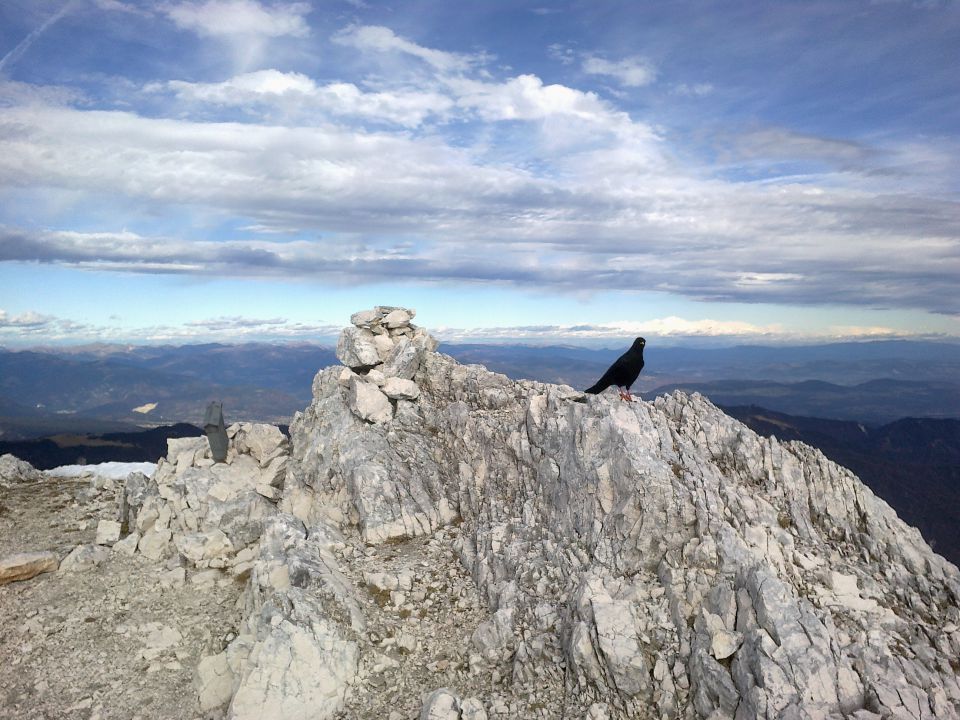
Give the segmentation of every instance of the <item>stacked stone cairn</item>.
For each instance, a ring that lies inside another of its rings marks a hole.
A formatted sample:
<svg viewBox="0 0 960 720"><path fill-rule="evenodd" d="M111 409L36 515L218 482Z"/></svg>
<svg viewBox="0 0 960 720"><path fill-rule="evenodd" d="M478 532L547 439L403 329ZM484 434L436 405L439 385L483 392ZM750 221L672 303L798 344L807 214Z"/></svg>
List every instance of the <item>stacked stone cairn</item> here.
<svg viewBox="0 0 960 720"><path fill-rule="evenodd" d="M356 416L370 423L384 423L392 418L398 403L417 401L421 391L413 379L424 353L436 351L437 342L424 330L410 323L416 310L386 306L378 306L372 309L355 313L350 318L352 325L343 331L338 342L336 354L345 367L340 376L340 383L348 388L348 405Z"/></svg>

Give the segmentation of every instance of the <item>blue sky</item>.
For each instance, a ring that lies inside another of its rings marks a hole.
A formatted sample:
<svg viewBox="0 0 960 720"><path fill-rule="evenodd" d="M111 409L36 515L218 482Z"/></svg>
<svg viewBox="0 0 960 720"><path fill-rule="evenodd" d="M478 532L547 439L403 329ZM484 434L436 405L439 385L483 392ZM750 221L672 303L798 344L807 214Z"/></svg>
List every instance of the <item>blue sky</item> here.
<svg viewBox="0 0 960 720"><path fill-rule="evenodd" d="M904 336L960 337L960 4L881 0L744 2L342 2L7 0L0 4L0 344L330 338L353 311L381 303L416 307L419 322L445 337L610 343L640 333L670 342L773 342Z"/></svg>

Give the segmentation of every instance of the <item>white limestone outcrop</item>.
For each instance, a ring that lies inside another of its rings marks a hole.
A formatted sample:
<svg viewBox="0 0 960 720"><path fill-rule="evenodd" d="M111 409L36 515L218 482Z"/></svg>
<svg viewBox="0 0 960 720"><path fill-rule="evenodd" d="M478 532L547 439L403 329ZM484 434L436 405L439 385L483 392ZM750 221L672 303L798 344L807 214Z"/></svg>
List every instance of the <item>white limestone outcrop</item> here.
<svg viewBox="0 0 960 720"><path fill-rule="evenodd" d="M351 578L345 559L321 551L333 537L359 538L368 546L411 543L451 527L456 533L455 550L488 608L488 618L472 629L469 672L462 681L473 690L483 686L470 678L493 676L497 692L474 692L479 714L501 717L571 717L808 718L853 716L959 717L960 577L956 568L935 553L857 478L809 446L761 438L699 396L675 393L642 403L583 396L571 388L507 378L433 352L434 342L393 307L357 313L341 339L338 355L351 367L322 370L314 381L314 402L291 424L292 454L280 507L285 539L255 563L260 613L280 612L276 627L321 627L313 645L329 642L346 685L344 702L364 690L350 683L350 667L377 651L364 636L363 593L395 594ZM452 717L464 709L448 675L438 678L421 716ZM356 399L363 384L389 398L392 411L373 418ZM389 378L412 380L417 394L391 391ZM312 717L333 717L341 705L332 700ZM385 336L394 344L386 353L374 341ZM316 559L303 567L307 547Z"/></svg>
<svg viewBox="0 0 960 720"><path fill-rule="evenodd" d="M337 347L343 365L316 374L312 403L292 422L289 449L272 429L234 426L228 465L213 465L201 439L172 441L153 478L132 476L126 483L124 518L142 553L159 559L173 554L198 567L224 568L249 581L243 599L243 623L232 642L200 662L195 679L200 708L231 718L420 718L471 720L517 718L859 718L960 718L960 574L852 474L807 445L761 438L698 395L668 394L648 403L585 395L568 387L510 379L435 352L436 343L403 308L380 307L354 314ZM114 543L115 551L130 546L129 537Z"/></svg>

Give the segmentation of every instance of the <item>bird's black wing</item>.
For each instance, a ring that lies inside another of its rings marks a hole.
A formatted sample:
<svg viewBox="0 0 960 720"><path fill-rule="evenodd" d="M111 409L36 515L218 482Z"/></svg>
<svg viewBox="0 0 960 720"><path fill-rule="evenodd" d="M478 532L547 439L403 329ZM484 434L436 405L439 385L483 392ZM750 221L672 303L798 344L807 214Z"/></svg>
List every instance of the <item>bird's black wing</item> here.
<svg viewBox="0 0 960 720"><path fill-rule="evenodd" d="M618 358L594 385L584 391L591 394L598 394L612 385L620 385L624 384L622 378L629 369L630 360L629 353L626 353Z"/></svg>

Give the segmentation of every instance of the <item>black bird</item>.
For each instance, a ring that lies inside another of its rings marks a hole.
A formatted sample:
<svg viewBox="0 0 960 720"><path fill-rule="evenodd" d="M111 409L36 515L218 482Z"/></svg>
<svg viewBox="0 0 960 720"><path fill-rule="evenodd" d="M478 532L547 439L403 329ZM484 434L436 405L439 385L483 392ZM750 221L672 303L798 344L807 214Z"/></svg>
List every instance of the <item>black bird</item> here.
<svg viewBox="0 0 960 720"><path fill-rule="evenodd" d="M616 385L620 390L620 397L624 400L631 400L630 387L636 380L644 366L643 352L645 344L644 338L638 336L629 350L617 359L596 383L584 392L596 395L612 385Z"/></svg>

